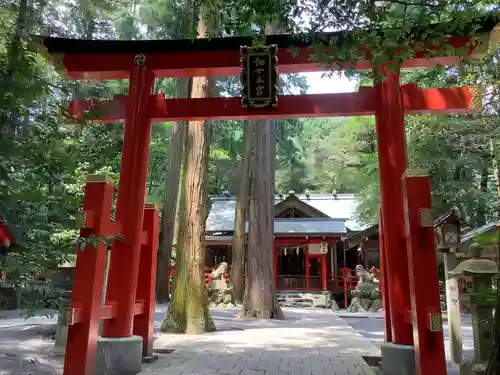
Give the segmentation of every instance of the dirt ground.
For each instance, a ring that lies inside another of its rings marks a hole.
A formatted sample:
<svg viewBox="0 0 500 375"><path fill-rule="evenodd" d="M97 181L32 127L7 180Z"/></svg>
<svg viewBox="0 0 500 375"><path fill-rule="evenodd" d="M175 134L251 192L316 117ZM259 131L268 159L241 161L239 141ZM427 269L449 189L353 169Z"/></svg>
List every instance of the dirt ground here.
<svg viewBox="0 0 500 375"><path fill-rule="evenodd" d="M55 332L55 325L26 324L20 326L0 327L0 375L61 375L63 367L63 356L56 354L53 350L54 343L53 336Z"/></svg>

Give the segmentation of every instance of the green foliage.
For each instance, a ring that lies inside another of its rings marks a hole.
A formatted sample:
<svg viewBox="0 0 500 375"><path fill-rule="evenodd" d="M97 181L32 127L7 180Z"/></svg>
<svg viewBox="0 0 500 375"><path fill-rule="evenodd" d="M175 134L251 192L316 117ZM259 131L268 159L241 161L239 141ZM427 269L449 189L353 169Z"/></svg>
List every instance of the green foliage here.
<svg viewBox="0 0 500 375"><path fill-rule="evenodd" d="M125 237L122 235L107 235L101 234L97 235L93 234L87 237L78 237L78 249L83 252L88 246L97 247L100 245L103 245L107 247L111 245L113 241L120 240L124 240Z"/></svg>
<svg viewBox="0 0 500 375"><path fill-rule="evenodd" d="M67 168L75 168L74 160L67 155L72 153L71 146L66 142L68 134L66 129L60 127L60 114L62 110L43 77L46 70L45 65L41 65L37 56L27 49L25 43L18 43L17 52L23 51L16 59L16 70L9 77L7 71L1 71L1 79L9 81L9 86L0 85L1 110L0 171L0 214L16 239L16 252L8 258L6 268L15 268L21 277L56 265L63 257L75 235L68 229L72 212L76 210L80 200L67 189L74 181ZM2 67L9 67L8 54L3 56ZM60 250L54 255L54 249Z"/></svg>

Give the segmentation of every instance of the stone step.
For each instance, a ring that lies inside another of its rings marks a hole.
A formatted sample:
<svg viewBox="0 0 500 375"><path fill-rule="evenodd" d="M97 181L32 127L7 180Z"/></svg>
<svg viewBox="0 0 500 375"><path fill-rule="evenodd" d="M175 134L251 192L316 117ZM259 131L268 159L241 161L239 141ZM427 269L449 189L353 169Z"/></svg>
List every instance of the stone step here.
<svg viewBox="0 0 500 375"><path fill-rule="evenodd" d="M283 307L306 308L331 309L337 312L338 306L330 292L326 292L298 291L277 291L277 297L279 304Z"/></svg>

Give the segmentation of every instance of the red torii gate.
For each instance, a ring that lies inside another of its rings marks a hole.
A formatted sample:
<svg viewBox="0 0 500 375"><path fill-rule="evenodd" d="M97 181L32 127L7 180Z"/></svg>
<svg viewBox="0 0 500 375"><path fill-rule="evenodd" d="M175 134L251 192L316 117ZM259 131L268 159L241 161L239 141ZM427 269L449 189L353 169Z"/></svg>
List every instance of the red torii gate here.
<svg viewBox="0 0 500 375"><path fill-rule="evenodd" d="M440 307L437 274L421 275L408 268L408 258L417 264L436 264L436 259L431 234L425 223L430 202L428 178L404 173L408 167L404 123L405 113L455 113L468 111L480 99L468 88L421 89L414 85L399 86L399 72L392 73L382 67L386 79L371 88L362 88L356 93L280 97L278 107L265 109L243 109L238 98L180 99L166 99L161 95L152 95L154 79L162 77L223 76L240 74L240 45L252 45L249 38L222 38L194 40L136 41L74 40L46 38L39 41L70 78L79 79L130 79L129 97L116 97L111 101L98 102L77 100L70 105L70 113L77 120L93 114L88 110L96 108L97 119L106 122L126 120L116 217L116 221L125 237L124 241L116 241L113 245L105 308L101 308L96 299L101 292L102 278L96 274L95 263L103 264L102 249L94 249L92 259L84 252L79 252L72 305L65 369L65 375L91 375L93 371L99 319L105 319L103 337L130 337L136 329L135 314L146 308L151 312L155 305L151 299L138 303L139 296L138 279L141 245L156 246L152 241L144 241L143 228L147 164L152 121L169 121L209 119L238 119L370 115L376 115L382 204L381 215L383 246L384 304L391 329L386 339L396 345L411 347L415 341L415 355L418 373L422 375L444 375L446 371L442 331L436 330L440 321ZM278 46L279 73L309 72L323 70L309 58L314 52L309 44L284 35L267 37L267 42ZM415 56L401 64L405 68L426 67L458 63L459 57L443 56L426 59L424 52L416 51ZM104 214L93 228L98 231L108 213L109 191L92 194L88 186L85 199L96 203L94 210ZM470 54L476 51L469 36L450 37L447 42L456 48L467 47ZM496 24L493 18L481 21L479 31L487 35ZM148 281L152 279L156 268L155 259L149 255ZM151 354L151 341L144 335L144 355ZM368 60L357 62L356 69L373 69ZM299 55L292 54L288 47L299 45ZM148 321L143 324L152 328L152 316L148 314ZM96 281L88 285L89 275ZM101 208L95 199L101 199Z"/></svg>

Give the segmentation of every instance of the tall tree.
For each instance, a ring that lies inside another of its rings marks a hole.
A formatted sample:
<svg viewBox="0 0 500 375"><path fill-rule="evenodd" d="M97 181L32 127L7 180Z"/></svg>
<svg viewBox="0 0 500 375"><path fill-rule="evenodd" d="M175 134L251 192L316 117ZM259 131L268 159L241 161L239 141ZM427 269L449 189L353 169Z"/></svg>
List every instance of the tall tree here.
<svg viewBox="0 0 500 375"><path fill-rule="evenodd" d="M236 304L242 304L245 290L245 265L247 246L245 227L248 214L249 192L251 183L250 170L256 126L255 121L247 121L244 131L244 147L239 170L239 186L236 201L235 220L235 224L232 253L231 276L234 297Z"/></svg>
<svg viewBox="0 0 500 375"><path fill-rule="evenodd" d="M184 121L174 123L170 144L167 145L166 170L166 180L164 192L163 206L161 226L159 242L159 255L157 285L157 296L158 302L166 302L170 300L170 272L174 234L176 226L177 213L179 212L179 202L178 198L180 193L181 174L183 155L185 148L186 138L188 123ZM168 2L162 5L169 7L174 7L174 13L180 13L173 21L178 24L178 29L170 33L173 38L188 38L195 25L195 10L190 1L185 0L179 5ZM181 78L176 78L175 83L176 98L189 98L191 94L191 79ZM165 15L166 18L171 17L171 15L168 11Z"/></svg>
<svg viewBox="0 0 500 375"><path fill-rule="evenodd" d="M274 174L272 158L275 143L273 139L273 129L274 123L268 120L257 120L255 126L255 132L254 149L251 162L251 184L249 194L249 219L248 242L245 292L241 316L271 319L283 319L284 315L277 300L273 266L274 262L273 250L274 220L274 191L272 174Z"/></svg>
<svg viewBox="0 0 500 375"><path fill-rule="evenodd" d="M204 274L206 261L205 228L207 213L207 176L210 134L210 126L209 121L191 121L187 127L183 184L181 194L179 232L176 255L176 267L172 299L169 309L161 327L163 331L175 332L198 333L214 331L215 327L208 310L207 290ZM211 77L195 77L192 84L192 98L204 98L213 97L215 90L215 79ZM198 21L197 34L200 39L212 35L215 26L206 19L208 9L203 4Z"/></svg>
<svg viewBox="0 0 500 375"><path fill-rule="evenodd" d="M165 186L162 216L159 246L159 255L157 285L157 294L158 302L168 302L170 299L170 271L173 242L180 183L181 177L181 167L186 139L188 124L187 122L176 122L174 125L170 143L168 148L167 167L166 171L167 179ZM189 82L185 79L177 79L177 91L180 97L189 97Z"/></svg>
<svg viewBox="0 0 500 375"><path fill-rule="evenodd" d="M249 225L245 292L241 315L246 316L270 319L284 319L284 315L277 300L274 273L274 208L276 161L276 142L277 138L276 121L268 119L256 121L253 144L254 148L250 165L251 181L249 196ZM270 19L262 30L264 35L278 34L278 21Z"/></svg>

